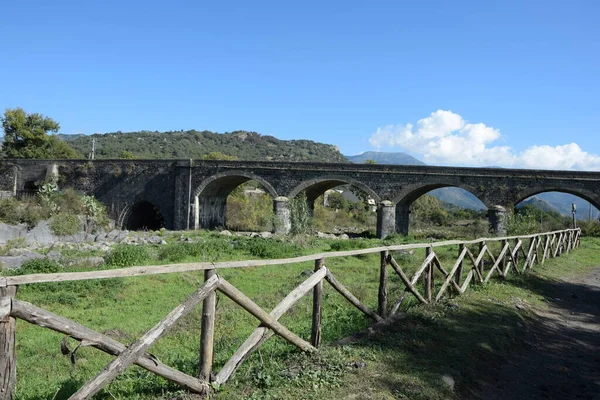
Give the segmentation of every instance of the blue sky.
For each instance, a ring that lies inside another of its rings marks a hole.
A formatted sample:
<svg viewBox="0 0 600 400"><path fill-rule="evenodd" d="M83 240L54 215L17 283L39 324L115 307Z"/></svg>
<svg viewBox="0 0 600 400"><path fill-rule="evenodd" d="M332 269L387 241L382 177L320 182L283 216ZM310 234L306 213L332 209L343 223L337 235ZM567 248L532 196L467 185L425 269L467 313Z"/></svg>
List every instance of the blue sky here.
<svg viewBox="0 0 600 400"><path fill-rule="evenodd" d="M287 139L308 139L334 144L345 154L356 154L366 150L407 151L430 164L519 166L549 168L600 169L597 121L600 102L600 3L596 1L430 1L410 2L390 1L290 2L112 1L22 1L2 5L0 60L0 109L22 107L27 111L45 114L60 122L62 133L100 133L109 131L203 129L221 132L244 129Z"/></svg>

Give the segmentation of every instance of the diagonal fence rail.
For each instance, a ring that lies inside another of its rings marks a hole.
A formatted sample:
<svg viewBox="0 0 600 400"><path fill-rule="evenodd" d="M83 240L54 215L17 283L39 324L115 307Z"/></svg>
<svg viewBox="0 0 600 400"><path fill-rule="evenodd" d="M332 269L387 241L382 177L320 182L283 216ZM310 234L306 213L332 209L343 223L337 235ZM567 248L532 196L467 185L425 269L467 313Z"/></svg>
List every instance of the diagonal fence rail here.
<svg viewBox="0 0 600 400"><path fill-rule="evenodd" d="M63 334L115 357L104 369L72 395L70 399L90 399L132 364L136 364L193 392L206 394L212 385L222 385L228 380L248 356L272 336L276 334L303 351L316 351L321 344L321 318L323 298L323 282L327 282L346 300L377 323L396 314L407 297L412 295L422 304L436 302L450 292L462 295L472 283L484 284L494 276L505 278L510 272L523 273L546 260L571 251L580 244L580 229L567 230L520 236L464 241L449 241L426 244L422 243L326 253L278 260L258 260L212 263L173 264L166 266L135 267L113 270L0 277L0 400L11 399L16 382L15 325L16 318ZM171 273L195 270L205 270L205 281L197 290L140 338L129 346L71 320L16 298L17 286L42 282L56 282ZM265 311L237 288L216 272L223 268L289 264L314 260L314 272L303 282L294 289L270 312ZM194 377L163 364L146 350L202 302L203 306L199 377ZM213 373L213 355L215 328L215 292L220 291L261 323L217 373ZM377 311L371 310L346 288L325 265L326 258L352 256L380 252L380 273ZM278 321L299 300L311 291L313 295L312 329L310 342L299 337ZM425 259L410 277L394 257L394 252L425 248ZM388 313L388 266L398 275L404 287L404 293ZM444 267L436 250L448 246L458 246L457 258L451 266ZM494 254L492 243L500 243L499 250Z"/></svg>

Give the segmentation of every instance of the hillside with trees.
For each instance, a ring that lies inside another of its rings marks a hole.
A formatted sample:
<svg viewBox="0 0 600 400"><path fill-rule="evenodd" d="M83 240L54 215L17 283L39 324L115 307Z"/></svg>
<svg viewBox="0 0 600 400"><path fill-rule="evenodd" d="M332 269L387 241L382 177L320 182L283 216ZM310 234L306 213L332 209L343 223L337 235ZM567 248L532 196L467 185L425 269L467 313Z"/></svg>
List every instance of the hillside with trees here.
<svg viewBox="0 0 600 400"><path fill-rule="evenodd" d="M95 139L95 159L133 158L156 159L194 159L211 158L210 154L221 154L226 157L243 160L339 162L343 163L348 162L335 146L307 140L281 140L274 137L253 132L243 131L238 131L221 134L209 131L187 130L189 131L171 131L167 132L145 131L124 133L120 132L89 135L58 135L68 144L79 153L81 157L86 157L90 153L93 139Z"/></svg>

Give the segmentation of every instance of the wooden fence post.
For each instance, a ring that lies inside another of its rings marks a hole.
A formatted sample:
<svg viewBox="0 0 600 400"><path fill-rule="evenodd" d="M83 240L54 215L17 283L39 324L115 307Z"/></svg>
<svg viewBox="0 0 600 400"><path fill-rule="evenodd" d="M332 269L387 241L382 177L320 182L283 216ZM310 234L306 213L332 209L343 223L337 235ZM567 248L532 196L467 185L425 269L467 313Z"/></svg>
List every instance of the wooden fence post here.
<svg viewBox="0 0 600 400"><path fill-rule="evenodd" d="M387 258L389 253L386 249L380 253L380 276L378 298L378 313L381 317L385 318L387 315L387 282L388 278L387 273Z"/></svg>
<svg viewBox="0 0 600 400"><path fill-rule="evenodd" d="M15 318L10 316L12 304L12 300L16 294L17 286L9 286L5 287L0 287L0 400L11 400L13 391L16 385L16 365L15 336L16 322Z"/></svg>
<svg viewBox="0 0 600 400"><path fill-rule="evenodd" d="M506 252L505 252L500 265L501 265L501 269L500 276L504 278L506 277L505 274L507 261L506 258L508 251ZM508 243L508 240L505 239L501 241L502 250L503 250Z"/></svg>
<svg viewBox="0 0 600 400"><path fill-rule="evenodd" d="M202 312L200 358L200 363L199 378L208 382L210 382L213 364L214 344L215 323L216 303L216 291L212 291L203 301ZM205 281L217 274L215 269L210 270L204 270L204 277Z"/></svg>
<svg viewBox="0 0 600 400"><path fill-rule="evenodd" d="M426 287L426 298L428 302L432 302L432 297L434 286L434 265L432 261L427 268L427 272L425 277ZM426 251L425 258L427 258L431 253L433 251L431 246L427 246Z"/></svg>
<svg viewBox="0 0 600 400"><path fill-rule="evenodd" d="M323 288L323 284L322 280L314 286L313 291L313 310L312 321L311 344L316 348L320 347L321 341L321 326L322 308ZM322 268L324 265L324 259L323 258L315 260L315 272Z"/></svg>
<svg viewBox="0 0 600 400"><path fill-rule="evenodd" d="M460 262L457 269L455 277L455 282L460 286L462 279L463 263L461 260ZM460 245L459 243L458 255L460 258L460 256L464 250L466 244L462 243Z"/></svg>
<svg viewBox="0 0 600 400"><path fill-rule="evenodd" d="M480 277L481 276L483 280L485 263L484 258L486 257L482 257L479 265L475 266L478 269ZM479 244L479 252L480 254L486 245L486 243L485 241L481 241Z"/></svg>

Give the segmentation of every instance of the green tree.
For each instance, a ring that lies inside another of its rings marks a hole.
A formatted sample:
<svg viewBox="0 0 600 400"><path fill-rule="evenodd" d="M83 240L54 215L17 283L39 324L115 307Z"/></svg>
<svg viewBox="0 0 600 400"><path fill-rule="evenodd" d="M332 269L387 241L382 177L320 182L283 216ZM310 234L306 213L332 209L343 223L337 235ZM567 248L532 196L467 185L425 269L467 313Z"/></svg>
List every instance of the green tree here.
<svg viewBox="0 0 600 400"><path fill-rule="evenodd" d="M56 158L77 158L78 154L66 143L61 140L56 136L48 133L54 133L58 132L60 125L55 121L38 113L28 114L21 108L14 109L7 109L2 117L0 118L4 132L4 141L2 149L6 157L11 158L49 159Z"/></svg>
<svg viewBox="0 0 600 400"><path fill-rule="evenodd" d="M377 164L377 162L375 160L371 159L367 159L365 162L365 164Z"/></svg>
<svg viewBox="0 0 600 400"><path fill-rule="evenodd" d="M229 155L216 151L215 152L211 152L207 154L202 157L203 160L215 160L230 161L234 161L238 160L238 157Z"/></svg>
<svg viewBox="0 0 600 400"><path fill-rule="evenodd" d="M130 151L126 150L122 150L119 155L119 158L122 159L134 159L136 158L135 154Z"/></svg>

